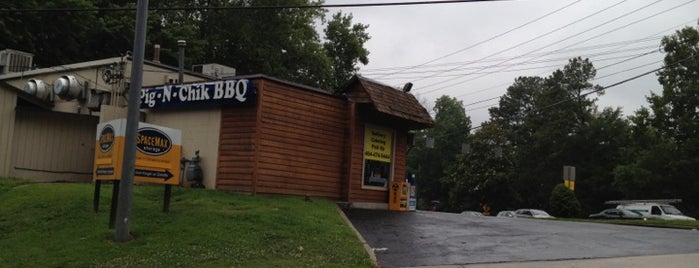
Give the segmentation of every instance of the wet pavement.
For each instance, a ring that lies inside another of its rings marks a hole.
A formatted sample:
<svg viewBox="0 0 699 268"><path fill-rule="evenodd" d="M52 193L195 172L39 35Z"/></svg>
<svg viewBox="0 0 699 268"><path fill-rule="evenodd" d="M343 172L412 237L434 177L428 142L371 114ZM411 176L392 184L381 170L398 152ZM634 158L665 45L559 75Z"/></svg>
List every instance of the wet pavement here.
<svg viewBox="0 0 699 268"><path fill-rule="evenodd" d="M692 230L627 226L594 223L557 221L514 218L480 217L469 217L458 214L426 211L408 212L395 212L372 210L351 209L344 211L349 219L375 253L380 267L404 267L535 261L563 260L676 254L699 253L699 231Z"/></svg>

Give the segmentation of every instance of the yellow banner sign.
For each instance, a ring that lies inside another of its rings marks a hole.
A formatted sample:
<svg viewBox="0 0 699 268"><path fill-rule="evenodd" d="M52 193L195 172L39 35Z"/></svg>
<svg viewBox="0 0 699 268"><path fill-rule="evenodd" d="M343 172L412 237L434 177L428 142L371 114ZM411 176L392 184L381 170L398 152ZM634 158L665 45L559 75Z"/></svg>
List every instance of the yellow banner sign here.
<svg viewBox="0 0 699 268"><path fill-rule="evenodd" d="M392 149L393 133L392 131L384 130L369 127L365 127L365 141L364 145L365 149L364 156L365 154L365 159L391 163Z"/></svg>
<svg viewBox="0 0 699 268"><path fill-rule="evenodd" d="M137 148L134 175L134 181L138 182L176 185L180 183L181 135L180 130L144 123L139 123L137 134ZM93 180L120 180L125 140L126 119L117 119L104 123L98 124L96 141L94 171Z"/></svg>

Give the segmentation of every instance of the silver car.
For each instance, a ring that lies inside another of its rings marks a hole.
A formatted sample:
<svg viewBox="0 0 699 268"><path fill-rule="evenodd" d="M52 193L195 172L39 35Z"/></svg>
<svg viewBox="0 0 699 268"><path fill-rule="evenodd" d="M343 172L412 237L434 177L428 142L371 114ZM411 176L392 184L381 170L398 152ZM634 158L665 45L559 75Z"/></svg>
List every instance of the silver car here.
<svg viewBox="0 0 699 268"><path fill-rule="evenodd" d="M536 209L519 209L515 211L515 212L516 217L529 218L548 219L552 219L556 217L554 217L550 215L546 212L542 210Z"/></svg>
<svg viewBox="0 0 699 268"><path fill-rule="evenodd" d="M498 217L510 217L512 218L517 217L514 211L504 210L506 211L501 211L495 216Z"/></svg>

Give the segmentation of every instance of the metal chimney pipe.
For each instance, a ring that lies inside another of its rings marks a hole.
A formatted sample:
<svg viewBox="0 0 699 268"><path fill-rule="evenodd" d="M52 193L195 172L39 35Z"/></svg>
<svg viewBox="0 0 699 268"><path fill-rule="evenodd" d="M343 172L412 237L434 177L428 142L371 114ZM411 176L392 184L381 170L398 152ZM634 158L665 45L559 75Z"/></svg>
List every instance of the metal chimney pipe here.
<svg viewBox="0 0 699 268"><path fill-rule="evenodd" d="M155 43L154 48L153 62L158 63L160 63L160 45Z"/></svg>
<svg viewBox="0 0 699 268"><path fill-rule="evenodd" d="M178 80L179 84L183 84L184 74L184 61L185 53L186 41L184 40L179 40L178 39L177 44L179 48L179 73Z"/></svg>

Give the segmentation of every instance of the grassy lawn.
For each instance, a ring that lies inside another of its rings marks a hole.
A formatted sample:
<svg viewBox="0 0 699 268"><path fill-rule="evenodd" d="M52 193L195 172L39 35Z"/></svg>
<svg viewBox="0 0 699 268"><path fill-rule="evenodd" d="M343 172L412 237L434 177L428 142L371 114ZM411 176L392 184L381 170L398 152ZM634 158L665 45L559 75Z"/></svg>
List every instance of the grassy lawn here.
<svg viewBox="0 0 699 268"><path fill-rule="evenodd" d="M136 239L125 243L114 243L111 239L115 231L108 229L109 211L112 185L103 185L99 214L92 211L93 185L88 183L69 183L35 184L20 180L0 178L0 267L371 267L372 263L362 245L353 232L343 221L336 211L334 203L318 198L306 203L301 197L272 197L250 196L228 192L174 187L169 214L162 213L163 186L135 186L131 214L130 230Z"/></svg>

